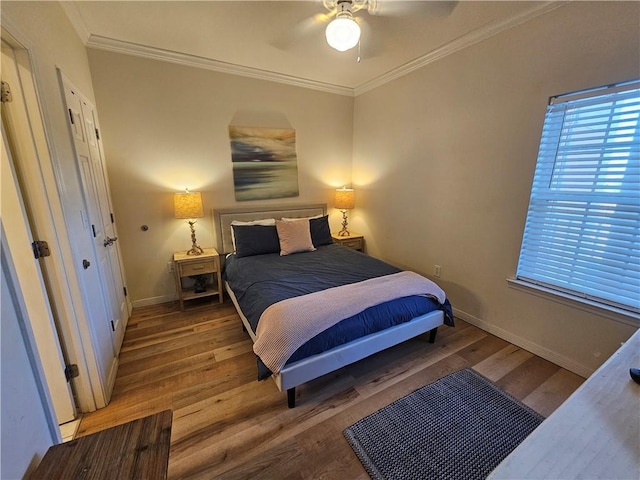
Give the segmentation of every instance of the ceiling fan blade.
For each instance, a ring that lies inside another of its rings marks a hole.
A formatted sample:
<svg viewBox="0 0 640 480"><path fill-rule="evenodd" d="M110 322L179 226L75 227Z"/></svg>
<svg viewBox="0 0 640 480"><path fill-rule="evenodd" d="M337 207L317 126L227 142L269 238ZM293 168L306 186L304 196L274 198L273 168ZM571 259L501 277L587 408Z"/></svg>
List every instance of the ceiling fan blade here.
<svg viewBox="0 0 640 480"><path fill-rule="evenodd" d="M291 28L284 31L269 43L276 48L283 50L289 50L297 43L301 42L302 40L320 30L332 19L335 14L334 12L328 12L324 13L319 13L299 22Z"/></svg>
<svg viewBox="0 0 640 480"><path fill-rule="evenodd" d="M415 14L426 15L437 17L445 17L451 14L459 2L457 1L399 0L368 0L367 10L371 15L390 16L402 16Z"/></svg>

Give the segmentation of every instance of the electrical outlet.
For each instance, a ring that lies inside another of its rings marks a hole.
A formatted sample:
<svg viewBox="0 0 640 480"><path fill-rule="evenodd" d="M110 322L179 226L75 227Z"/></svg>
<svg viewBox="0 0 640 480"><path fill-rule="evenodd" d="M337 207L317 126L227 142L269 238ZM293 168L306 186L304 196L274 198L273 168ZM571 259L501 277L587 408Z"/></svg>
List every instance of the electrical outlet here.
<svg viewBox="0 0 640 480"><path fill-rule="evenodd" d="M434 265L434 276L439 278L441 275L441 268L443 268L439 265Z"/></svg>
<svg viewBox="0 0 640 480"><path fill-rule="evenodd" d="M173 274L174 272L174 266L173 262L168 262L167 265L167 270L169 274Z"/></svg>

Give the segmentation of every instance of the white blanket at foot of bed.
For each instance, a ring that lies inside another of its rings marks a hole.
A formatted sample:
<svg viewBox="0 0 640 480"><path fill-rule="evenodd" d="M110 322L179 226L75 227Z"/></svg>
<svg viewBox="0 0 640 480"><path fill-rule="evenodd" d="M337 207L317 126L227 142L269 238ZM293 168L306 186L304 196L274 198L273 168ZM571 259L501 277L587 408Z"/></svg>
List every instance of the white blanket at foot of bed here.
<svg viewBox="0 0 640 480"><path fill-rule="evenodd" d="M260 317L253 350L273 373L279 373L286 362L297 349L318 334L344 319L351 317L373 306L402 297L421 295L433 297L442 305L446 299L445 292L432 281L413 272L404 271L398 273L375 278L352 284L337 287L281 301L268 307Z"/></svg>

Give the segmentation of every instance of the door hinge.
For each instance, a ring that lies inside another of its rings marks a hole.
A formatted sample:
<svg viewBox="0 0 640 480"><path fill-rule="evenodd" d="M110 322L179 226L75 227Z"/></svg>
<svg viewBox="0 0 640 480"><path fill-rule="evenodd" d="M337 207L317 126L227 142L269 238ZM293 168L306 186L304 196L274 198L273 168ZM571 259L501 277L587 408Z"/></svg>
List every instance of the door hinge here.
<svg viewBox="0 0 640 480"><path fill-rule="evenodd" d="M114 217L113 213L110 213L110 215L111 223L115 223Z"/></svg>
<svg viewBox="0 0 640 480"><path fill-rule="evenodd" d="M31 243L35 259L38 259L44 257L50 256L50 252L47 241L37 241L37 240Z"/></svg>
<svg viewBox="0 0 640 480"><path fill-rule="evenodd" d="M123 287L124 296L126 297L128 295L127 288L125 287Z"/></svg>
<svg viewBox="0 0 640 480"><path fill-rule="evenodd" d="M73 126L75 124L73 114L71 109L70 108L68 109L70 121Z"/></svg>
<svg viewBox="0 0 640 480"><path fill-rule="evenodd" d="M100 140L100 136L99 129L97 128L95 128L95 131L97 139Z"/></svg>
<svg viewBox="0 0 640 480"><path fill-rule="evenodd" d="M91 226L93 234L94 239L96 237L96 233L95 226L93 223Z"/></svg>
<svg viewBox="0 0 640 480"><path fill-rule="evenodd" d="M1 89L0 99L2 103L10 102L14 99L12 99L12 94L10 89L10 85L6 82L5 81L1 81Z"/></svg>
<svg viewBox="0 0 640 480"><path fill-rule="evenodd" d="M111 327L113 332L115 332L115 326L113 321L109 322L111 323Z"/></svg>
<svg viewBox="0 0 640 480"><path fill-rule="evenodd" d="M79 369L77 364L73 364L69 365L66 365L64 372L66 379L68 383L72 378L75 378L79 376Z"/></svg>

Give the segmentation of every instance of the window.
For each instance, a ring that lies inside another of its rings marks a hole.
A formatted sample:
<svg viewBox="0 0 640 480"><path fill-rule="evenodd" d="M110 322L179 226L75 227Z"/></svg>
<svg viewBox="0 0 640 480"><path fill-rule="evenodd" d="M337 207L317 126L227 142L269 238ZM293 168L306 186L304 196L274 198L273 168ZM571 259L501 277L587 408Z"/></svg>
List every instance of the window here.
<svg viewBox="0 0 640 480"><path fill-rule="evenodd" d="M517 272L518 280L636 313L640 312L640 80L551 98L546 112Z"/></svg>

